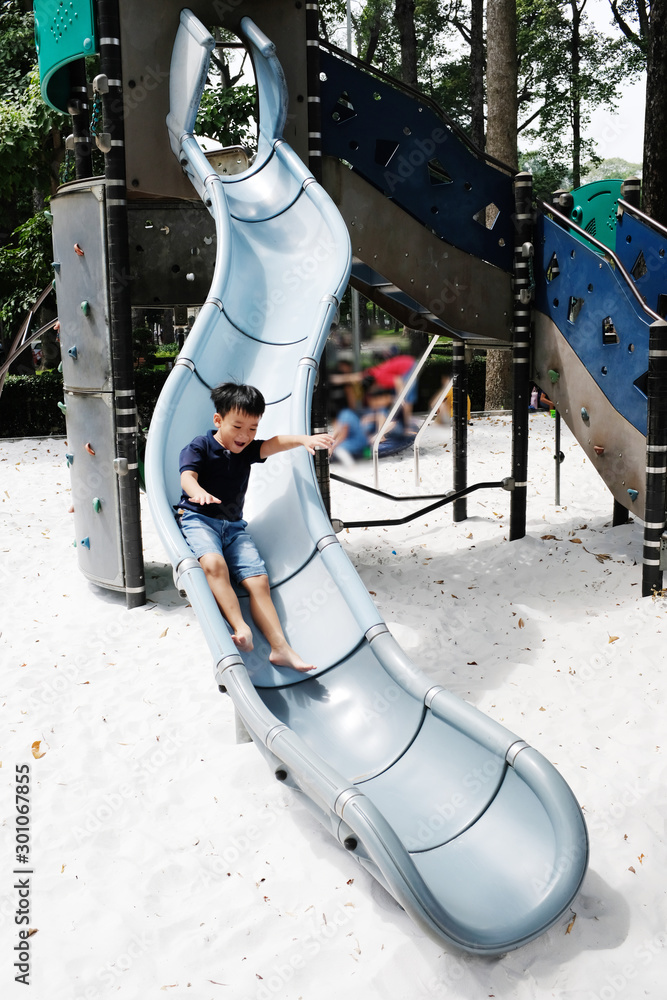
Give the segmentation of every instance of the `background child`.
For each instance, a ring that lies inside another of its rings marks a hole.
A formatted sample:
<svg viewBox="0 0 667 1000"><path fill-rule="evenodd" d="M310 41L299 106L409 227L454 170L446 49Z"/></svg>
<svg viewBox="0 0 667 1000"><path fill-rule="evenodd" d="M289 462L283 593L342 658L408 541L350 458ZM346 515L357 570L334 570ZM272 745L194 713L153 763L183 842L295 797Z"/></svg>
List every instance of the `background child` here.
<svg viewBox="0 0 667 1000"><path fill-rule="evenodd" d="M332 448L335 440L329 435L278 435L266 440L256 439L259 421L265 409L265 397L253 386L225 383L213 389L211 396L216 410L213 419L215 429L197 437L181 451L179 463L182 493L178 507L181 528L195 556L202 567L220 610L233 630L232 639L240 652L253 650L252 631L243 618L232 578L248 591L252 618L271 646L269 659L272 664L307 672L315 666L305 663L287 642L271 597L266 568L243 519L243 508L252 463L264 461L272 455L301 446L313 454L316 448Z"/></svg>

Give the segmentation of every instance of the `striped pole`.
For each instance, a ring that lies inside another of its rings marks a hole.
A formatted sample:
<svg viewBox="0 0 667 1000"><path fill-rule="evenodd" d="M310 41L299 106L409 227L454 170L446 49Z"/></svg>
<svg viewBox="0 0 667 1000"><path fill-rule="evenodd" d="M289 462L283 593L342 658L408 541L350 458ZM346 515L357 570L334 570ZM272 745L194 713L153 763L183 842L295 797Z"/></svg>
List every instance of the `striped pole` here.
<svg viewBox="0 0 667 1000"><path fill-rule="evenodd" d="M307 94L308 159L311 172L318 182L322 183L322 152L319 45L319 10L317 2L306 2L306 60ZM318 377L312 403L312 430L314 434L327 432L327 412L328 390L327 367L327 347L325 346L319 366ZM324 505L329 517L331 512L329 455L325 449L317 449L314 458L316 476Z"/></svg>
<svg viewBox="0 0 667 1000"><path fill-rule="evenodd" d="M623 181L621 188L621 194L624 200L638 209L640 208L641 182L640 178L630 178ZM614 498L612 523L615 527L628 523L629 519L629 509ZM621 211L620 206L617 212L617 216Z"/></svg>
<svg viewBox="0 0 667 1000"><path fill-rule="evenodd" d="M643 553L642 596L648 596L662 589L662 571L660 555L662 535L665 529L665 509L667 490L667 320L654 321L650 327L647 397L648 403L646 450L646 476Z"/></svg>
<svg viewBox="0 0 667 1000"><path fill-rule="evenodd" d="M520 172L515 177L514 183L515 197L515 221L513 335L513 410L512 433L512 472L514 487L511 498L510 525L510 541L525 537L528 458L528 443L529 421L528 410L530 395L531 304L533 296L532 263L533 246L532 241L533 222L532 205L532 175L528 172Z"/></svg>
<svg viewBox="0 0 667 1000"><path fill-rule="evenodd" d="M453 377L452 400L452 431L454 456L453 489L457 492L467 489L467 462L468 412L467 408L468 392L464 341L454 340L452 344L452 373ZM453 502L453 522L467 520L467 499L463 497Z"/></svg>
<svg viewBox="0 0 667 1000"><path fill-rule="evenodd" d="M322 140L321 117L319 41L319 7L316 1L306 3L306 59L308 146L309 168L318 182L322 183Z"/></svg>
<svg viewBox="0 0 667 1000"><path fill-rule="evenodd" d="M68 104L68 110L72 118L72 129L74 144L75 172L76 179L88 178L92 176L91 138L89 128L89 115L88 92L85 64L85 60L81 59L73 62L70 68L70 98Z"/></svg>
<svg viewBox="0 0 667 1000"><path fill-rule="evenodd" d="M120 24L118 0L97 0L101 76L106 78L100 87L104 112L105 130L110 136L110 149L105 154L105 200L106 212L111 344L116 428L116 457L114 463L118 476L121 538L124 566L126 601L128 609L143 605L146 599L141 530L137 439L138 421L134 384L126 184L124 117L120 42Z"/></svg>

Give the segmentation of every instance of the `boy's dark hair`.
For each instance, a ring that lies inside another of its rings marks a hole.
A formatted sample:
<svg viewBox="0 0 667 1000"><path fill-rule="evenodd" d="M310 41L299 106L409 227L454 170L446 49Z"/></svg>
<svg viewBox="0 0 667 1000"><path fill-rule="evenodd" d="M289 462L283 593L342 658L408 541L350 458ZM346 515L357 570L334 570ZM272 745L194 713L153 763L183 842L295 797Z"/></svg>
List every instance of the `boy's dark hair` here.
<svg viewBox="0 0 667 1000"><path fill-rule="evenodd" d="M246 415L256 417L261 417L265 410L265 399L259 390L250 385L227 382L216 386L211 392L211 398L219 415L224 418L231 410L237 410Z"/></svg>

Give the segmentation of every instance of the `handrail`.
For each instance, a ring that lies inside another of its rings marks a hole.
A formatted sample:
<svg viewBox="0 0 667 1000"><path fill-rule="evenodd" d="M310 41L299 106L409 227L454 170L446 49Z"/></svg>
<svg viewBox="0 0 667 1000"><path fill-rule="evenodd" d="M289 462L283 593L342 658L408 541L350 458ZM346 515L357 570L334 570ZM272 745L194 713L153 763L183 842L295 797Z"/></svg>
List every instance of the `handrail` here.
<svg viewBox="0 0 667 1000"><path fill-rule="evenodd" d="M49 282L42 291L24 319L8 350L7 356L0 369L0 395L4 386L6 376L10 366L24 350L57 322L57 317L29 336L28 333L34 314L53 290L53 282Z"/></svg>
<svg viewBox="0 0 667 1000"><path fill-rule="evenodd" d="M554 206L538 198L537 204L545 214L557 217L564 225L573 230L603 252L606 257L613 263L625 280L635 298L643 310L655 320L664 319L647 305L637 288L631 276L615 253L566 216L554 208Z"/></svg>
<svg viewBox="0 0 667 1000"><path fill-rule="evenodd" d="M430 107L438 117L442 118L474 155L480 159L499 168L511 176L515 175L517 171L509 165L480 149L470 138L457 122L434 100L417 89L410 86L374 66L363 61L344 50L325 40L319 39L319 46L355 66L361 70L374 75L395 89L401 90L407 95Z"/></svg>
<svg viewBox="0 0 667 1000"><path fill-rule="evenodd" d="M379 446L390 425L393 421L410 389L416 381L419 374L426 361L439 339L439 334L434 334L421 357L414 365L409 376L397 396L385 420L373 440L372 445L372 453L374 472L374 485L377 489L379 483Z"/></svg>
<svg viewBox="0 0 667 1000"><path fill-rule="evenodd" d="M401 518L385 519L379 519L367 521L344 521L340 519L333 519L341 525L340 529L403 525L434 510L463 498L480 489L501 488L509 492L514 491L514 481L509 476L500 481L486 481L468 486L458 491L451 491L446 495L431 504L410 513Z"/></svg>
<svg viewBox="0 0 667 1000"><path fill-rule="evenodd" d="M454 379L450 378L437 394L435 402L432 406L430 411L424 419L415 437L413 445L414 455L414 468L415 486L419 486L420 479L419 468L419 448L422 436L433 420L435 416L451 389L454 383Z"/></svg>
<svg viewBox="0 0 667 1000"><path fill-rule="evenodd" d="M617 203L624 211L628 211L637 218L652 228L661 235L667 237L667 228L630 203L619 197Z"/></svg>

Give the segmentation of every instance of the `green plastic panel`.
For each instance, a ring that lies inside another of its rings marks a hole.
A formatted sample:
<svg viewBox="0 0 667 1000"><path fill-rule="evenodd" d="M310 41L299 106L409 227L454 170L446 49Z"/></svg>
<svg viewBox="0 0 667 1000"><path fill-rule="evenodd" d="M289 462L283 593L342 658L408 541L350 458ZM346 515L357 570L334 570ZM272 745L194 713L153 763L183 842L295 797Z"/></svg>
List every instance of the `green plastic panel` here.
<svg viewBox="0 0 667 1000"><path fill-rule="evenodd" d="M615 250L616 240L616 213L618 199L621 195L622 179L608 179L587 184L572 190L574 205L569 218L611 250Z"/></svg>
<svg viewBox="0 0 667 1000"><path fill-rule="evenodd" d="M93 0L34 0L35 30L35 42L38 55L42 98L55 110L66 114L70 90L68 66L75 60L94 54L97 50L93 8Z"/></svg>

